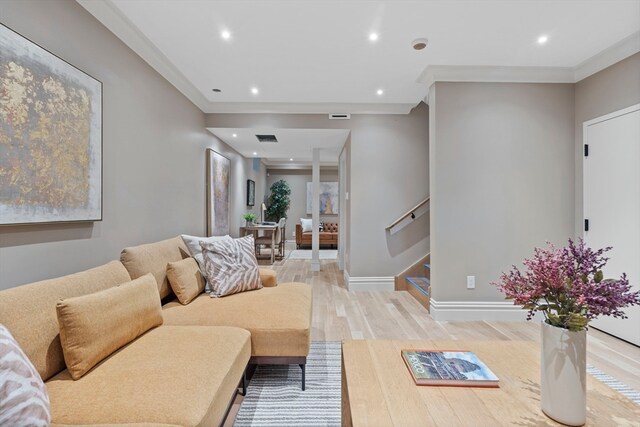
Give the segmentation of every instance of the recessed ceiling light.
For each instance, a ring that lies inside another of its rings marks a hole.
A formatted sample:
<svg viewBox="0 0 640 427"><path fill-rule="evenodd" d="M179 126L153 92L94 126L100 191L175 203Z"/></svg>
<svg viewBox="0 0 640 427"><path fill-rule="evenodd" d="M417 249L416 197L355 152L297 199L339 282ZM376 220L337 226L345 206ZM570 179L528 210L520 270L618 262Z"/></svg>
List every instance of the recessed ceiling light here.
<svg viewBox="0 0 640 427"><path fill-rule="evenodd" d="M380 96L383 95L384 92L383 89L379 89L375 92Z"/></svg>
<svg viewBox="0 0 640 427"><path fill-rule="evenodd" d="M257 152L253 152L253 155L256 156L257 154Z"/></svg>
<svg viewBox="0 0 640 427"><path fill-rule="evenodd" d="M237 136L236 132L235 134L234 132L232 135L233 138L236 138Z"/></svg>
<svg viewBox="0 0 640 427"><path fill-rule="evenodd" d="M215 88L211 90L216 93L221 93L222 91L222 90L218 88Z"/></svg>
<svg viewBox="0 0 640 427"><path fill-rule="evenodd" d="M292 161L295 159L291 158L288 160Z"/></svg>
<svg viewBox="0 0 640 427"><path fill-rule="evenodd" d="M537 40L538 44L545 44L548 40L548 36L546 35L540 35Z"/></svg>
<svg viewBox="0 0 640 427"><path fill-rule="evenodd" d="M255 95L256 95L260 92L259 91L257 87L252 87L251 89L251 93Z"/></svg>
<svg viewBox="0 0 640 427"><path fill-rule="evenodd" d="M369 40L373 42L378 40L379 37L377 33L370 33L369 38Z"/></svg>
<svg viewBox="0 0 640 427"><path fill-rule="evenodd" d="M226 40L230 39L231 35L229 31L227 30L223 30L221 33L221 37L225 40Z"/></svg>

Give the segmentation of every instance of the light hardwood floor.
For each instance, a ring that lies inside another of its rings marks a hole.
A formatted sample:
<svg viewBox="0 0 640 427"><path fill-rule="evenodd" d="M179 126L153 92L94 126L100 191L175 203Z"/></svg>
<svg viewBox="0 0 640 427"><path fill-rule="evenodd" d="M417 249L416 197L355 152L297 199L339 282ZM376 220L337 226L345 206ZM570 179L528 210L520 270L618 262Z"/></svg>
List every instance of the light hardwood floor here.
<svg viewBox="0 0 640 427"><path fill-rule="evenodd" d="M335 261L321 261L321 272L311 272L309 260L284 260L275 262L272 268L278 272L278 282L303 282L313 286L313 310L311 339L319 341L337 341L353 339L380 339L497 340L526 340L539 341L539 325L535 322L489 322L485 321L435 322L426 310L406 291L349 292L344 284L343 275ZM636 390L640 390L640 348L593 329L588 331L588 349L587 362ZM225 426L231 426L241 401L238 397Z"/></svg>
<svg viewBox="0 0 640 427"><path fill-rule="evenodd" d="M344 283L343 275L335 261L321 261L321 272L310 272L310 262L305 260L281 260L272 267L278 272L278 279L281 283L293 281L308 283L313 287L313 301L312 340L339 341L349 339L390 339L527 340L539 341L539 325L536 321L508 322L469 321L463 322L435 322L423 306L405 291L348 292ZM588 363L630 386L636 390L640 390L640 348L591 328L588 333Z"/></svg>

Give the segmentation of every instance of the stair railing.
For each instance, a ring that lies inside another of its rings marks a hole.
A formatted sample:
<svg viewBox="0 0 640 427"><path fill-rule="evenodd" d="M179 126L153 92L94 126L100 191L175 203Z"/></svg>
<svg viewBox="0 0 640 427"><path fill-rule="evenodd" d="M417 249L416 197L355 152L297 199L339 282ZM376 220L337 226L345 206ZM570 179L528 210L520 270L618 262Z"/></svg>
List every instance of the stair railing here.
<svg viewBox="0 0 640 427"><path fill-rule="evenodd" d="M429 210L430 200L429 196L402 215L392 223L384 229L391 234L395 233L419 217L425 214Z"/></svg>

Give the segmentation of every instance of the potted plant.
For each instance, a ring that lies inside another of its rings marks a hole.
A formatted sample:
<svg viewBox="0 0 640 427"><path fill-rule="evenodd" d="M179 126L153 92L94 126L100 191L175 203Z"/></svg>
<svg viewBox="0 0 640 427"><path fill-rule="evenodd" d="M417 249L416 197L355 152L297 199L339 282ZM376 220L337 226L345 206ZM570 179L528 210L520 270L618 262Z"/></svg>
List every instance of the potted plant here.
<svg viewBox="0 0 640 427"><path fill-rule="evenodd" d="M277 222L282 218L287 218L287 214L290 204L290 198L291 190L289 184L284 180L278 180L272 184L270 188L271 194L267 202L266 218L271 221Z"/></svg>
<svg viewBox="0 0 640 427"><path fill-rule="evenodd" d="M251 226L253 225L256 218L257 218L256 214L255 214L251 212L248 212L243 215L243 219L245 220L246 224L246 226Z"/></svg>
<svg viewBox="0 0 640 427"><path fill-rule="evenodd" d="M557 248L550 243L546 249L536 248L533 258L524 260L525 271L521 273L515 265L512 270L501 275L500 281L493 283L510 299L528 311L527 320L531 320L536 312L542 312L544 316L541 326L541 406L544 413L551 418L562 423L574 426L583 425L586 421L586 331L590 321L602 315L625 318L622 308L640 304L640 292L632 292L625 273L618 279L604 279L602 269L609 259L603 256L612 247L596 250L588 248L581 238L576 244L570 239L567 247Z"/></svg>

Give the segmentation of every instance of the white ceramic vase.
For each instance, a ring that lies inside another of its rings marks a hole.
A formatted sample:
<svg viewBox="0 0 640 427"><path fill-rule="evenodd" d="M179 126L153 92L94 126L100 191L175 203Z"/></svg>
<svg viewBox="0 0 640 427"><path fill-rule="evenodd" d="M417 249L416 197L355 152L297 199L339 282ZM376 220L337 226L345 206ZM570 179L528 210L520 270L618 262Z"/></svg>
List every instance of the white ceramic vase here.
<svg viewBox="0 0 640 427"><path fill-rule="evenodd" d="M586 330L574 332L561 328L552 326L542 321L541 328L542 341L541 346L541 406L544 413L551 418L561 423L572 426L583 426L586 422Z"/></svg>

